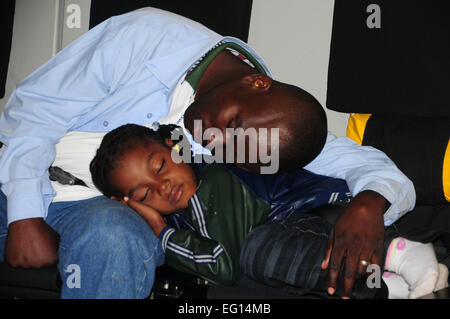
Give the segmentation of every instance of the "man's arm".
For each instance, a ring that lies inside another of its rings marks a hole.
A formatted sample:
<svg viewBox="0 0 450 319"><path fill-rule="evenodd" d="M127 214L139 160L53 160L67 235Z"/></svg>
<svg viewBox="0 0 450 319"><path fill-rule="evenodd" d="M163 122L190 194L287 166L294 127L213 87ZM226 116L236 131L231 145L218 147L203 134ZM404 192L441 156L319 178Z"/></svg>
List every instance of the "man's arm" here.
<svg viewBox="0 0 450 319"><path fill-rule="evenodd" d="M391 204L384 215L384 222L386 226L389 226L405 214L414 208L416 196L413 184L383 152L369 146L361 146L347 137L336 137L329 132L324 148L317 158L304 168L317 174L340 178L346 180L350 190L354 196L365 190L373 191L384 197Z"/></svg>
<svg viewBox="0 0 450 319"><path fill-rule="evenodd" d="M58 258L57 253L57 249L59 242L59 235L41 218L30 218L12 222L9 226L5 249L5 259L12 267L22 267L26 268L31 267L38 268L46 265L55 263Z"/></svg>
<svg viewBox="0 0 450 319"><path fill-rule="evenodd" d="M413 184L395 165L383 152L367 146L361 146L347 138L337 138L329 134L326 145L320 155L305 168L316 173L345 179L354 197L336 222L330 238L328 249L322 265L323 270L329 268L328 285L330 295L336 291L337 280L340 270L344 268L343 296L348 297L353 288L357 276L364 273L367 268L360 264L361 259L380 266L382 258L384 235L384 226L390 225L407 212L413 209L415 202L415 193Z"/></svg>
<svg viewBox="0 0 450 319"><path fill-rule="evenodd" d="M322 269L329 269L328 280L328 292L333 295L337 288L337 282L341 268L344 268L343 283L343 291L342 295L344 298L349 296L353 288L355 280L361 275L365 274L367 266L363 266L360 261L364 260L371 264L376 264L381 266L384 243L384 227L383 214L387 209L389 204L382 196L375 192L371 191L363 191L353 198L336 222L330 235L328 246L322 265Z"/></svg>
<svg viewBox="0 0 450 319"><path fill-rule="evenodd" d="M0 136L3 146L0 150L0 182L2 191L7 197L7 205L8 235L6 243L6 261L15 266L37 267L54 262L57 254L58 235L45 223L48 208L55 194L48 176L48 170L55 157L55 145L66 132L76 126L78 119L91 111L99 101L107 95L111 83L110 72L104 72L105 67L112 70L113 52L109 55L100 51L98 47L108 51L107 44L113 42L103 32L103 28L98 28L96 32L86 34L46 63L21 82L11 96L0 119Z"/></svg>

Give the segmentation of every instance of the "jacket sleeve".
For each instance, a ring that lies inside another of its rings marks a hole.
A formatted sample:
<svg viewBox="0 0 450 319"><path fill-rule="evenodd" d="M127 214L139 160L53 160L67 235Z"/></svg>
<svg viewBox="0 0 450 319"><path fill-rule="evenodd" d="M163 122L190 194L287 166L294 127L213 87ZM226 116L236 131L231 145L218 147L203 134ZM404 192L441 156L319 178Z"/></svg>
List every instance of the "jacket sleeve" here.
<svg viewBox="0 0 450 319"><path fill-rule="evenodd" d="M214 284L221 285L230 285L234 283L240 274L239 259L242 244L247 234L255 227L266 221L269 206L255 197L253 193L232 174L224 168L214 164L203 175L200 187L190 200L189 205L188 219L190 224L190 229L176 230L167 226L160 235L162 246L166 254L166 262L178 270L199 276Z"/></svg>
<svg viewBox="0 0 450 319"><path fill-rule="evenodd" d="M234 283L237 278L239 268L236 263L239 259L239 255L230 251L225 249L220 243L213 239L202 236L199 232L188 229L177 230L173 228L166 227L160 235L162 242L162 247L166 254L166 262L173 267L181 271L202 277L213 284L222 285L230 285Z"/></svg>
<svg viewBox="0 0 450 319"><path fill-rule="evenodd" d="M295 214L305 213L316 207L343 200L348 200L352 197L345 180L337 178L315 174L303 168L287 172L272 174L253 174L240 169L232 165L226 165L227 169L231 170L244 184L248 186L257 197L270 205L271 209L268 218L269 221L282 219Z"/></svg>
<svg viewBox="0 0 450 319"><path fill-rule="evenodd" d="M391 206L384 215L385 226L389 226L405 214L414 208L415 204L416 196L415 190L413 184L384 153L370 146L361 146L347 137L336 137L329 132L323 151L311 162L304 168L317 174L344 179L347 183L354 197L359 193L365 190L372 190L384 196L386 200L390 202Z"/></svg>

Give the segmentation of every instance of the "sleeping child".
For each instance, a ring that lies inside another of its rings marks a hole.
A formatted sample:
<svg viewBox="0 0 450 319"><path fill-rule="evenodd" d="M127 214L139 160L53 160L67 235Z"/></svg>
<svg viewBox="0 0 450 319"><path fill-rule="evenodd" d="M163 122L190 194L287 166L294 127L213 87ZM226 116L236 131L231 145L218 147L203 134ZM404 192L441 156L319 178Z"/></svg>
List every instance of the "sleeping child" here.
<svg viewBox="0 0 450 319"><path fill-rule="evenodd" d="M325 253L332 225L323 219L307 212L331 202L345 203L351 196L345 181L317 175L303 169L287 173L271 175L250 174L227 164L191 164L172 160L177 141L170 140L172 130L178 128L172 125L162 126L156 131L143 126L128 124L107 133L89 167L96 187L106 196L129 206L141 215L159 238L166 255L166 263L175 269L201 277L215 285L233 285L242 273L258 281L271 285L271 281L316 291L326 291L326 271L320 268ZM440 288L448 278L439 278L439 267L431 244L423 244L392 236L385 245L385 273L382 282L389 292L389 297L416 298ZM284 250L276 260L260 258L268 248L284 240L292 240L292 248ZM280 225L280 231L262 245L257 231L274 223ZM263 271L269 268L268 262L277 263L276 270L265 276ZM365 282L354 289L369 289Z"/></svg>

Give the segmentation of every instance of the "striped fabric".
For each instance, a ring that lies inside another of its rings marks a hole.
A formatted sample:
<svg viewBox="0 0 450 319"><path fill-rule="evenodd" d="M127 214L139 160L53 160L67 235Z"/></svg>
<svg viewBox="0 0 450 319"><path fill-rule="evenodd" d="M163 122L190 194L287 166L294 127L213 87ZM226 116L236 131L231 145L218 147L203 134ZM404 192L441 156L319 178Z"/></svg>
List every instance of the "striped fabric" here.
<svg viewBox="0 0 450 319"><path fill-rule="evenodd" d="M177 230L173 228L169 228L163 233L162 238L162 246L164 251L169 250L178 255L191 260L197 263L216 263L217 259L224 251L223 247L219 244L213 249L212 254L195 254L192 250L182 246L182 245L172 242L170 240L171 235ZM197 230L203 237L211 239L206 226L206 222L203 210L197 194L194 194L192 198L189 200L193 208L193 211L197 225L194 226Z"/></svg>

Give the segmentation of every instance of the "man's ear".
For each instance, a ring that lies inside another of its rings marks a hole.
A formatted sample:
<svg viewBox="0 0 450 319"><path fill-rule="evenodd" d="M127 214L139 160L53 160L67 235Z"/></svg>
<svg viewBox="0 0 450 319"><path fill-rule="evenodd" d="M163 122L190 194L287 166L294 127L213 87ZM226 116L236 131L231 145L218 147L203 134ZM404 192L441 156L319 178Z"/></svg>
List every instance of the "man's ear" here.
<svg viewBox="0 0 450 319"><path fill-rule="evenodd" d="M172 148L174 145L175 144L174 141L169 138L167 138L164 140L166 145L170 148Z"/></svg>
<svg viewBox="0 0 450 319"><path fill-rule="evenodd" d="M273 81L269 76L259 73L253 73L255 74L250 74L243 77L241 82L248 86L252 89L257 90L264 91L268 90L271 86L273 82Z"/></svg>

